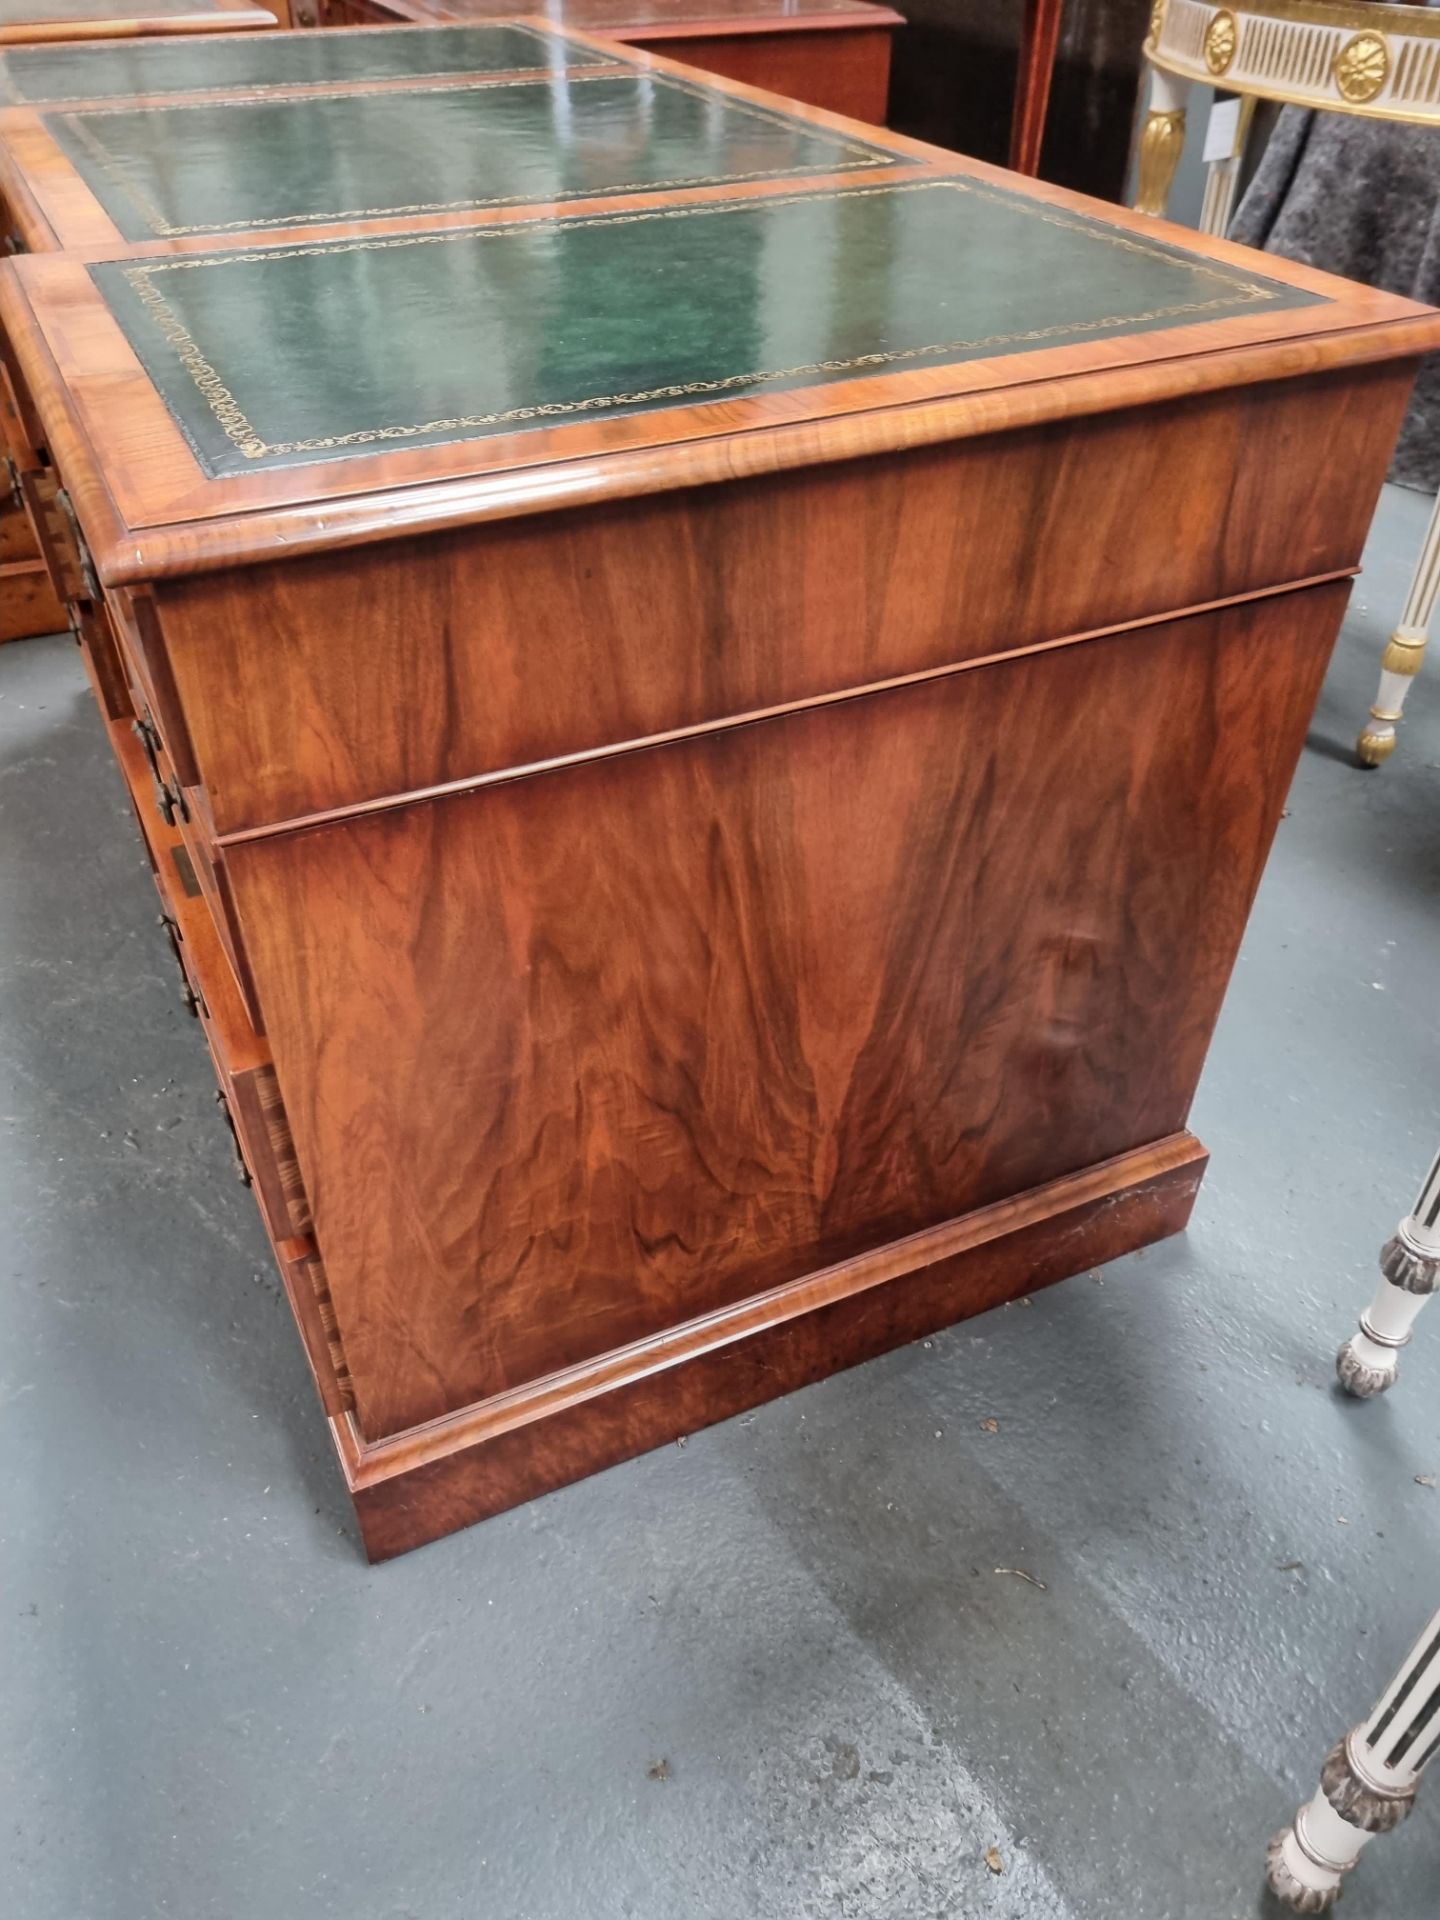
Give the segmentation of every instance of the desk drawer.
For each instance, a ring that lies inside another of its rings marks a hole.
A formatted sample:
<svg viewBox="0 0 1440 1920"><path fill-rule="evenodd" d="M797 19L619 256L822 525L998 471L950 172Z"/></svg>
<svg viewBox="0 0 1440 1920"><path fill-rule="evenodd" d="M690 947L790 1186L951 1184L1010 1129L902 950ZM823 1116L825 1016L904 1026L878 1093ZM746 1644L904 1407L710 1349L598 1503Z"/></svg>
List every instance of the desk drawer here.
<svg viewBox="0 0 1440 1920"><path fill-rule="evenodd" d="M161 929L176 963L182 1001L203 1027L221 1089L221 1098L242 1173L254 1189L272 1239L283 1242L309 1234L311 1228L310 1207L300 1175L276 1072L263 1040L250 1024L179 827L162 819L151 805L149 768L136 736L118 724L110 726L111 738L135 810L159 899Z"/></svg>
<svg viewBox="0 0 1440 1920"><path fill-rule="evenodd" d="M220 834L809 700L1338 572L1355 566L1410 386L1411 368L1382 366L1061 423L1043 429L481 527L160 585L156 603L174 677Z"/></svg>
<svg viewBox="0 0 1440 1920"><path fill-rule="evenodd" d="M166 672L164 655L154 636L153 613L146 598L112 591L104 599L129 688L134 715L131 725L148 769L150 800L163 825L181 837L192 873L209 913L249 1021L257 1033L264 1031L262 1018L221 855L215 847L208 817L207 797L194 778L187 731Z"/></svg>

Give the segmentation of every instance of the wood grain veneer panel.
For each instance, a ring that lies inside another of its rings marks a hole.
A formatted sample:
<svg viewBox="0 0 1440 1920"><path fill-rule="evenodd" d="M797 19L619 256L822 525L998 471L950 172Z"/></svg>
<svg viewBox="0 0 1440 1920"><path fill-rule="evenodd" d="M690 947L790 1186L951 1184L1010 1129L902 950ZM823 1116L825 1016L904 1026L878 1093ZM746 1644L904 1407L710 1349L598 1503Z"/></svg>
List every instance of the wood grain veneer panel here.
<svg viewBox="0 0 1440 1920"><path fill-rule="evenodd" d="M361 563L343 553L165 585L158 603L177 688L220 832L740 713L1355 565L1409 387L1403 365L1260 388L920 452L373 548Z"/></svg>
<svg viewBox="0 0 1440 1920"><path fill-rule="evenodd" d="M492 790L234 848L230 870L365 1435L389 1434L1180 1129L1347 591L1332 585Z"/></svg>
<svg viewBox="0 0 1440 1920"><path fill-rule="evenodd" d="M776 1320L771 1302L756 1310L757 1328L742 1338L686 1341L697 1350L666 1354L605 1379L598 1368L580 1380L561 1377L527 1393L377 1446L361 1448L347 1419L332 1424L369 1559L382 1560L783 1394L922 1335L1148 1245L1185 1227L1204 1170L1206 1154L1190 1136L1180 1136L970 1218L961 1249L923 1266L904 1267L902 1250L855 1263L843 1278L833 1269L806 1288L805 1310Z"/></svg>

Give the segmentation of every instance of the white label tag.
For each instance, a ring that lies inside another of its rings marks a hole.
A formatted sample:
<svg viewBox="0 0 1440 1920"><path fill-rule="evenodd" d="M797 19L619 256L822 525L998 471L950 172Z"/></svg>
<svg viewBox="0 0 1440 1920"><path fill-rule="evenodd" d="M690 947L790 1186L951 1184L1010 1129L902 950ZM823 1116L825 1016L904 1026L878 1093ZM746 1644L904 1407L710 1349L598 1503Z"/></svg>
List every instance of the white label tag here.
<svg viewBox="0 0 1440 1920"><path fill-rule="evenodd" d="M1212 106L1206 129L1202 158L1205 163L1231 158L1235 154L1239 128L1241 100L1237 97L1222 101L1216 101Z"/></svg>

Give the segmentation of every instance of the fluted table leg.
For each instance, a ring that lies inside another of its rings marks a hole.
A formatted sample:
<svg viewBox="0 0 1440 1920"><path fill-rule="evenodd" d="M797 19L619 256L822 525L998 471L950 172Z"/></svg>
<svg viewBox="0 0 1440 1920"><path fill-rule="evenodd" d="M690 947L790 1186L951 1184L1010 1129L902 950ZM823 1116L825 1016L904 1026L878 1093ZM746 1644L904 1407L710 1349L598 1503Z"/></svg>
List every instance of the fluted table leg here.
<svg viewBox="0 0 1440 1920"><path fill-rule="evenodd" d="M1414 1323L1429 1297L1440 1287L1440 1159L1436 1157L1413 1208L1380 1252L1381 1285L1361 1318L1358 1331L1341 1347L1336 1363L1338 1376L1345 1389L1358 1397L1371 1397L1387 1390L1398 1376L1398 1352L1409 1342Z"/></svg>
<svg viewBox="0 0 1440 1920"><path fill-rule="evenodd" d="M1440 1615L1435 1614L1368 1720L1334 1747L1323 1765L1319 1792L1298 1813L1292 1825L1272 1839L1267 1855L1267 1881L1273 1893L1297 1913L1321 1914L1337 1899L1347 1875L1370 1840L1397 1827L1411 1812L1420 1775L1440 1746Z"/></svg>
<svg viewBox="0 0 1440 1920"><path fill-rule="evenodd" d="M1356 744L1357 755L1363 766L1378 767L1390 756L1396 744L1396 731L1410 687L1421 666L1440 587L1440 496L1436 499L1400 621L1385 649L1376 699L1371 708L1369 724L1361 731Z"/></svg>

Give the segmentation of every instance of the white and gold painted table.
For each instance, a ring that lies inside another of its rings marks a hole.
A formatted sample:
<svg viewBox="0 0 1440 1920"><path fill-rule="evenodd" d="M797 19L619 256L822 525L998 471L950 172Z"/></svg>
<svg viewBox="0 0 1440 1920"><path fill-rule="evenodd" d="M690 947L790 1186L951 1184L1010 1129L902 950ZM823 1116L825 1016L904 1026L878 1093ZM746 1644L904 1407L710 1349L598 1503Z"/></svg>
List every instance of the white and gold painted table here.
<svg viewBox="0 0 1440 1920"><path fill-rule="evenodd" d="M1247 0L1221 7L1204 0L1156 0L1144 52L1151 72L1148 110L1142 132L1137 209L1163 215L1184 143L1187 99L1193 84L1210 85L1239 96L1242 106L1230 151L1210 160L1200 226L1203 232L1223 234L1229 224L1254 103L1260 99L1368 118L1440 127L1440 8L1342 0ZM1363 765L1377 767L1393 752L1405 697L1420 666L1440 589L1440 507L1437 500L1403 611L1384 653L1377 696L1357 740L1356 752Z"/></svg>

